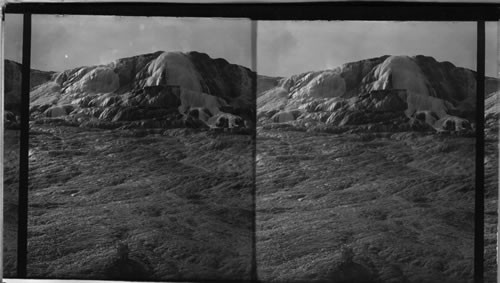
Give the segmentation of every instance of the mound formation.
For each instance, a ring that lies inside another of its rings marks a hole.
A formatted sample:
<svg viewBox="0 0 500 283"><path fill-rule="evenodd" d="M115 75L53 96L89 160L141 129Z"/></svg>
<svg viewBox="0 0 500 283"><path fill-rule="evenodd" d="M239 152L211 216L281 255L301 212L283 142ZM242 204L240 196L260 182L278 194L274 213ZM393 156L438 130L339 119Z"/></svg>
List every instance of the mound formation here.
<svg viewBox="0 0 500 283"><path fill-rule="evenodd" d="M69 123L80 125L115 128L120 127L159 127L174 128L178 127L243 128L251 124L255 111L254 103L255 97L251 88L256 74L244 67L228 63L223 59L212 59L206 54L195 52L184 53L176 52L157 52L117 60L106 65L77 68L60 72L50 72L32 71L30 103L30 114L32 120L62 119ZM6 108L8 112L5 118L8 126L15 126L20 107L19 90L11 86L20 86L20 65L13 62L7 62Z"/></svg>
<svg viewBox="0 0 500 283"><path fill-rule="evenodd" d="M430 131L451 131L465 132L473 130L475 126L476 73L468 69L457 67L448 62L437 62L434 58L419 55L414 57L404 56L384 56L346 64L332 70L309 72L285 78L275 78L273 82L269 77L259 78L260 91L257 101L259 124L287 122L309 128L317 124L338 127L354 127L372 131L405 131L409 130ZM486 83L486 91L490 94L496 87L496 80L489 78Z"/></svg>

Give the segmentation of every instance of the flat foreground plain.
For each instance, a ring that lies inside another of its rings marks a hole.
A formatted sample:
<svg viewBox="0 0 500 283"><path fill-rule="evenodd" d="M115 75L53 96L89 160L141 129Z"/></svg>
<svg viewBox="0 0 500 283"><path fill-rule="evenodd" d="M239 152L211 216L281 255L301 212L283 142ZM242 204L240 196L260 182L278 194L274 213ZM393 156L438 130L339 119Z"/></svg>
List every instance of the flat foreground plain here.
<svg viewBox="0 0 500 283"><path fill-rule="evenodd" d="M291 282L296 281L342 282L333 280L342 278L348 282L472 282L473 266L474 226L475 138L414 132L330 134L278 129L265 129L259 126L257 134L257 202L257 259L258 277L265 282ZM350 270L341 251L346 248L352 250L353 256Z"/></svg>

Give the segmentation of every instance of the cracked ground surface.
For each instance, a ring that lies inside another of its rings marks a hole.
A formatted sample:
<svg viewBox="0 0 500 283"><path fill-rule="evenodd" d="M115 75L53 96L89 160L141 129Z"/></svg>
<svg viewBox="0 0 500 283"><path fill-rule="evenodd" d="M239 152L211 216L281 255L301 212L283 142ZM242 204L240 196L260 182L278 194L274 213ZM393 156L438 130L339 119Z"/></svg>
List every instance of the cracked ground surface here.
<svg viewBox="0 0 500 283"><path fill-rule="evenodd" d="M354 260L370 269L381 281L390 282L471 282L473 254L474 172L474 139L448 136L430 136L414 133L333 135L259 129L257 143L257 258L259 278L264 281L327 280L334 266L341 261L339 250L344 244L352 247L355 253ZM234 276L229 269L249 268L250 238L248 217L232 213L236 211L247 213L251 207L247 186L234 192L229 184L252 182L243 172L251 165L237 156L249 150L247 136L218 136L172 130L166 133L102 130L86 132L76 128L60 130L45 126L33 131L30 157L33 173L29 176L39 185L30 187L30 247L40 246L30 258L31 271L42 276L84 277L88 270L77 268L82 266L99 271L89 276L96 278L106 276L106 268L115 256L115 241L124 241L130 244L130 256L158 278L181 278L184 268L195 268L203 276L226 270L225 276ZM17 219L18 131L6 131L5 156L5 271L15 276L15 243ZM485 282L496 282L495 249L496 245L498 161L496 140L486 141L485 174ZM197 192L181 186L173 188L183 180L204 185L210 171L218 173L216 182L225 194L234 195L234 202L208 189ZM239 255L228 248L212 245L221 237L239 248ZM174 185L171 189L163 190L159 177ZM206 217L196 220L200 206L207 209ZM216 257L223 262L206 269L209 261ZM206 254L205 262L188 255L197 253ZM166 247L166 242L185 247L175 249ZM85 230L93 223L100 223L96 230ZM128 171L118 165L126 159ZM230 236L226 231L240 223ZM49 264L59 265L59 270L47 268ZM219 247L225 256L213 254ZM164 266L153 262L166 260ZM203 238L209 245L199 244ZM233 260L223 261L228 255Z"/></svg>
<svg viewBox="0 0 500 283"><path fill-rule="evenodd" d="M253 142L250 136L183 129L159 130L106 130L47 125L37 125L30 128L29 177L28 277L35 278L123 279L119 275L135 273L132 279L143 280L249 279L251 269L253 209ZM127 262L120 261L116 248L118 243L125 243L130 251Z"/></svg>
<svg viewBox="0 0 500 283"><path fill-rule="evenodd" d="M258 275L261 280L269 282L312 281L330 281L335 267L342 263L340 254L341 246L352 247L355 262L363 265L373 274L374 282L472 282L473 267L474 221L475 139L471 138L406 132L400 133L316 134L294 131L267 130L259 128L257 138L257 253Z"/></svg>

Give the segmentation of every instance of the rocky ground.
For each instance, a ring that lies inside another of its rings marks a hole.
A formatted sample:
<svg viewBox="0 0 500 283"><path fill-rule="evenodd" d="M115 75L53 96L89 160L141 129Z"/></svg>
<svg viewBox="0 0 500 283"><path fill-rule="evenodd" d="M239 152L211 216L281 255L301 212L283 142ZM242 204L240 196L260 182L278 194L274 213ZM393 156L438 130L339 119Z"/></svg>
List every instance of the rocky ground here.
<svg viewBox="0 0 500 283"><path fill-rule="evenodd" d="M28 276L32 278L60 278L150 280L243 279L249 279L251 269L253 208L252 194L253 186L253 170L252 139L250 135L191 129L150 129L108 130L93 128L73 127L47 123L34 125L30 128L30 168L28 246ZM13 266L7 261L8 272L12 273Z"/></svg>
<svg viewBox="0 0 500 283"><path fill-rule="evenodd" d="M499 119L487 116L486 123L485 154L485 175L484 179L485 191L485 201L484 228L485 240L484 245L485 259L484 265L485 271L485 282L490 283L497 283L497 271L498 267L496 258L497 256L497 242L498 208L498 175L499 171L498 148L499 144L498 139L498 120Z"/></svg>
<svg viewBox="0 0 500 283"><path fill-rule="evenodd" d="M16 277L17 253L17 247L18 203L19 171L20 132L17 130L6 130L4 133L4 182L3 186L4 194L4 230L3 263L3 272L4 277Z"/></svg>
<svg viewBox="0 0 500 283"><path fill-rule="evenodd" d="M371 133L365 132L336 134L332 133L299 131L285 124L270 126L258 127L257 144L257 259L259 278L265 282L317 281L328 282L472 282L473 268L474 222L475 139L471 137L423 132Z"/></svg>

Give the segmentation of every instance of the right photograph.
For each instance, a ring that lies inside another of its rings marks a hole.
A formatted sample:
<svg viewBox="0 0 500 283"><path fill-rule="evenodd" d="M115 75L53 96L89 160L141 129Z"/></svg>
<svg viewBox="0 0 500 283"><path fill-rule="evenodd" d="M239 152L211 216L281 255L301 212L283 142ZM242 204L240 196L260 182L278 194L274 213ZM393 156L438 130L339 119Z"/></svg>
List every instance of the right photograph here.
<svg viewBox="0 0 500 283"><path fill-rule="evenodd" d="M257 121L256 180L256 245L258 278L264 282L404 282L408 283L443 282L473 282L474 261L475 182L477 22L466 22L259 21L257 36ZM487 64L486 92L496 92L498 83L495 65Z"/></svg>

